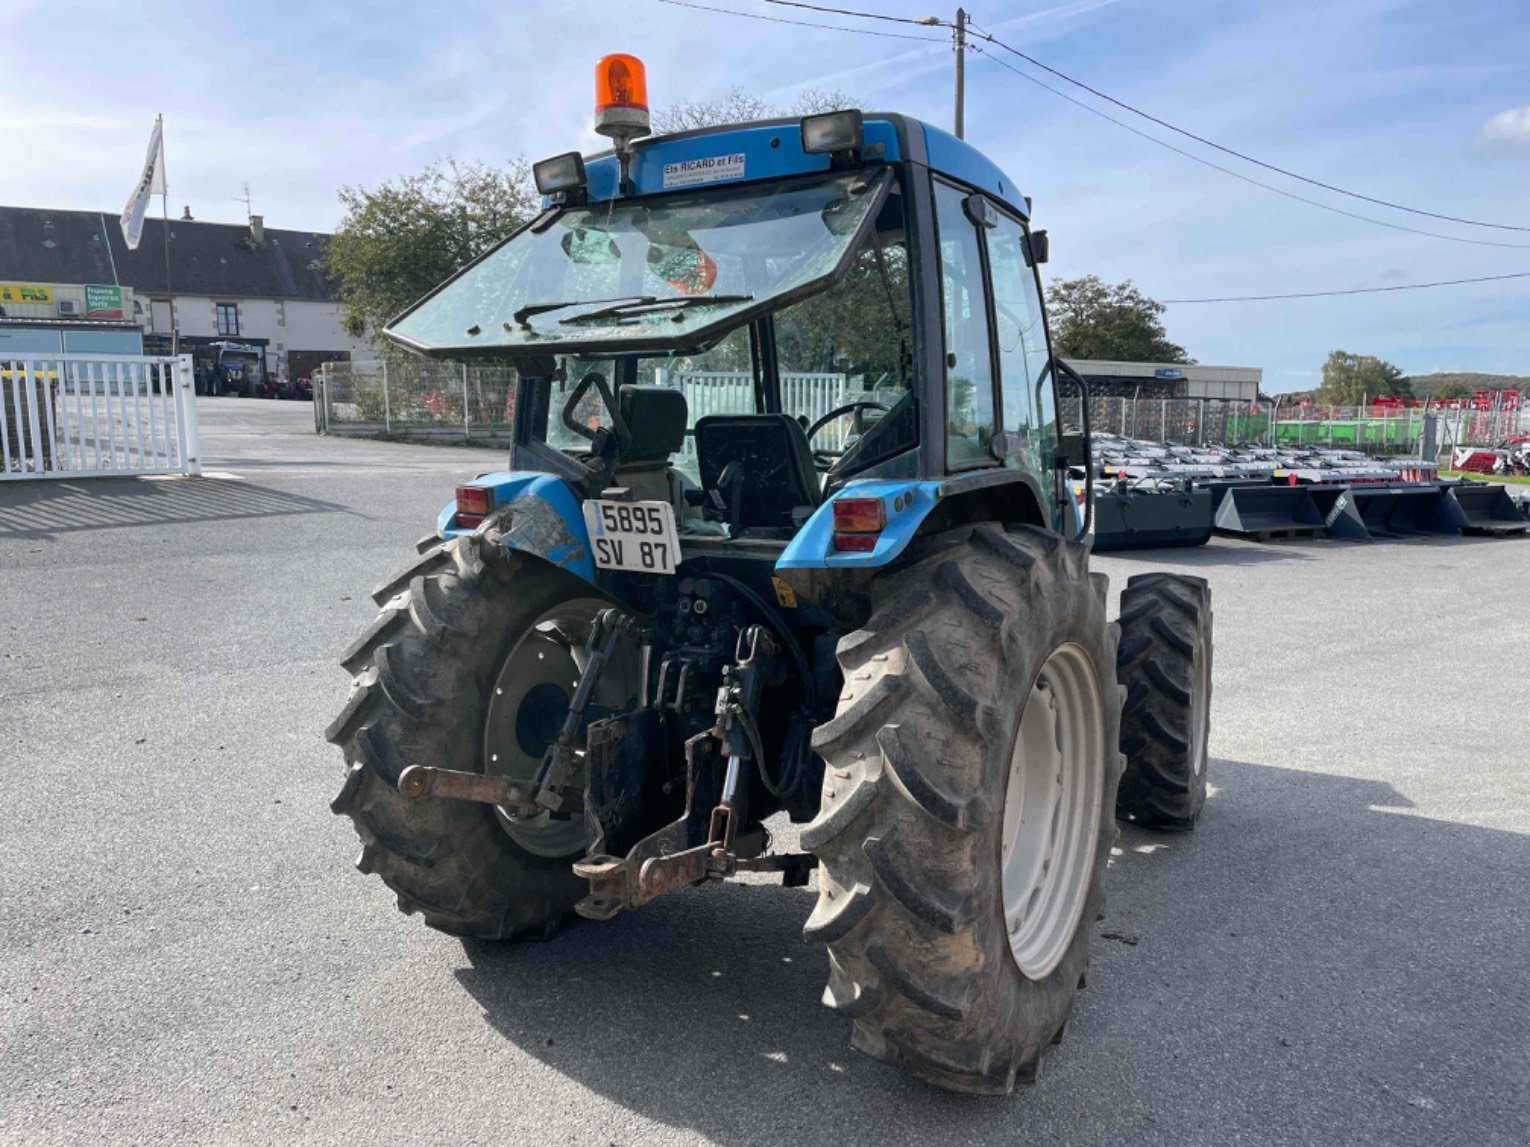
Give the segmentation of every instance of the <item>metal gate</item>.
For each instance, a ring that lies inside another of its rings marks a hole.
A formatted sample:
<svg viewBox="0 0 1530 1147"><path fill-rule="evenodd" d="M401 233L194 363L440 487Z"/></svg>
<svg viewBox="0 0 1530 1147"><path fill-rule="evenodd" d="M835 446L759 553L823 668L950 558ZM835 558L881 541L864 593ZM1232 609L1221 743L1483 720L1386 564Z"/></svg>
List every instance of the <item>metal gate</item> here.
<svg viewBox="0 0 1530 1147"><path fill-rule="evenodd" d="M201 473L191 356L161 357L76 355L36 355L0 358L0 481L44 478Z"/></svg>

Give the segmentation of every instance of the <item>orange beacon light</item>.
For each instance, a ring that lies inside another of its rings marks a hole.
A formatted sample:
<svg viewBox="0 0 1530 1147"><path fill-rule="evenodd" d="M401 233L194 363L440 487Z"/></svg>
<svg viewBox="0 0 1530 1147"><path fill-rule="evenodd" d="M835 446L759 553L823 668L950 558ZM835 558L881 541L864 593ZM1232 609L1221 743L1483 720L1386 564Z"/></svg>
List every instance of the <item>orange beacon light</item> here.
<svg viewBox="0 0 1530 1147"><path fill-rule="evenodd" d="M611 54L600 59L596 66L596 111L601 112L614 108L648 109L645 68L641 61L628 54Z"/></svg>
<svg viewBox="0 0 1530 1147"><path fill-rule="evenodd" d="M604 56L597 64L595 69L596 89L595 131L613 139L619 151L625 149L632 140L650 134L650 124L644 65L635 57L624 53Z"/></svg>

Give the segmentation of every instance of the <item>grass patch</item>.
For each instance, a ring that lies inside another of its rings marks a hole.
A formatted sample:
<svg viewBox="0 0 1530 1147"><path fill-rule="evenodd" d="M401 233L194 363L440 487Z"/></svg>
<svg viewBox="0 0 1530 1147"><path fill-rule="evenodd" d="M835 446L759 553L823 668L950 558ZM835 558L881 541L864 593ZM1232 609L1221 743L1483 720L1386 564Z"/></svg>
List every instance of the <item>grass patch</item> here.
<svg viewBox="0 0 1530 1147"><path fill-rule="evenodd" d="M1530 485L1530 476L1494 475L1441 469L1439 473L1442 478L1463 478L1510 485Z"/></svg>

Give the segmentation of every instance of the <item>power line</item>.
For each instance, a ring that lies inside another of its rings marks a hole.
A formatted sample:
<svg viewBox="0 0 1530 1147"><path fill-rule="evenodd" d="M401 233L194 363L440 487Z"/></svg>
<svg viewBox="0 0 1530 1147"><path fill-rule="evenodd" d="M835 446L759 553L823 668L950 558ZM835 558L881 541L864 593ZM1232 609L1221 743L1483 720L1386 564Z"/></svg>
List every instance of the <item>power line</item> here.
<svg viewBox="0 0 1530 1147"><path fill-rule="evenodd" d="M941 37L858 28L768 15L712 6L687 0L659 0L660 3L708 12L788 25L907 40L916 40L928 43L938 43L942 41Z"/></svg>
<svg viewBox="0 0 1530 1147"><path fill-rule="evenodd" d="M838 15L866 19L872 19L905 24L929 26L949 26L946 22L931 18L916 18L838 8L802 2L798 0L763 0L765 3Z"/></svg>
<svg viewBox="0 0 1530 1147"><path fill-rule="evenodd" d="M1339 208L1254 178L1204 158L1135 127L1030 75L974 43L972 50L1030 83L1035 85L1089 113L1139 137L1203 166L1246 183L1303 204L1349 218L1402 232L1472 245L1517 249L1530 249L1530 244L1510 243L1492 240L1467 238L1415 228Z"/></svg>
<svg viewBox="0 0 1530 1147"><path fill-rule="evenodd" d="M1203 166L1284 197L1338 215L1406 233L1471 245L1530 250L1530 245L1473 239L1414 228L1338 208L1253 178L1166 142L1069 95L1018 69L973 43L969 47L1020 77L1121 128ZM1352 192L1290 172L1212 142L1124 103L1017 50L969 20L973 35L1011 53L1041 69L1126 110L1203 144L1277 173L1347 196L1406 212L1474 226L1530 233L1530 228L1480 222L1448 215L1422 211ZM868 35L938 42L938 37L894 33L774 17L694 3L689 0L660 0L660 2L742 17ZM865 19L878 19L907 24L925 24L923 20L806 3L801 0L762 0L767 3ZM941 27L952 27L949 21L935 21Z"/></svg>
<svg viewBox="0 0 1530 1147"><path fill-rule="evenodd" d="M1355 295L1416 290L1515 279L1530 278L1530 271L1510 274L1410 284L1325 291L1276 294L1159 300L1165 304L1200 304L1284 300Z"/></svg>
<svg viewBox="0 0 1530 1147"><path fill-rule="evenodd" d="M1213 141L1128 104L1062 72L1013 47L989 33L974 32L975 36L1000 48L1066 82L1131 113L1185 137L1246 162L1295 180L1352 198L1411 214L1478 227L1517 232L1530 232L1530 227L1492 223L1419 209L1353 191L1290 171Z"/></svg>

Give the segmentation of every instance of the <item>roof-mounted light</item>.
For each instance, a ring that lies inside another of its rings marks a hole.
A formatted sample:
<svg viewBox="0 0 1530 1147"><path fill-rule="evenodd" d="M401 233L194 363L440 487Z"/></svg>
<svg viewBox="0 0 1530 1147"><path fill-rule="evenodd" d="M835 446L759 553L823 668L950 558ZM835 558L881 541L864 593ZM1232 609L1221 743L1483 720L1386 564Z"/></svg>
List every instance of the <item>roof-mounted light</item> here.
<svg viewBox="0 0 1530 1147"><path fill-rule="evenodd" d="M580 152L569 152L540 161L533 165L533 177L538 192L543 195L551 195L578 190L585 186L586 176L583 160Z"/></svg>
<svg viewBox="0 0 1530 1147"><path fill-rule="evenodd" d="M863 116L858 108L806 116L801 121L801 132L804 153L812 154L859 153L863 139Z"/></svg>
<svg viewBox="0 0 1530 1147"><path fill-rule="evenodd" d="M596 94L595 131L617 139L618 145L649 133L650 127L645 67L634 55L612 54L602 58L596 65Z"/></svg>

